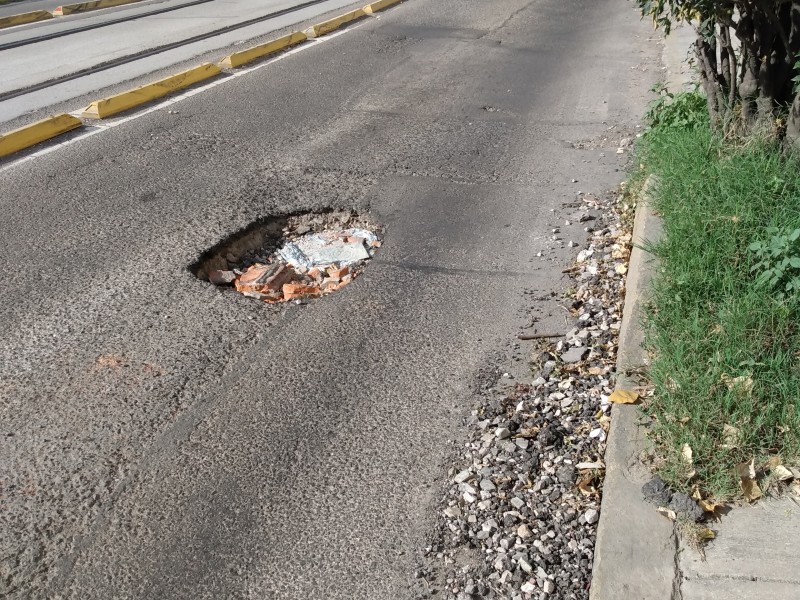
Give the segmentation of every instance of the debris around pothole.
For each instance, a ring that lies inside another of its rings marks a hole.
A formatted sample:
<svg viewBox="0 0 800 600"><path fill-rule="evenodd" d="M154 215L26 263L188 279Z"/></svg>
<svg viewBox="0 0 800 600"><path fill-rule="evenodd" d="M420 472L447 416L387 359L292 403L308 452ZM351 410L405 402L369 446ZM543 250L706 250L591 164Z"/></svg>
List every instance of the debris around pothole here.
<svg viewBox="0 0 800 600"><path fill-rule="evenodd" d="M624 277L616 267L628 259L631 242L630 221L622 222L619 212L598 199L583 199L588 208L600 210L588 248L582 252L572 272L577 288L566 305L575 320L575 328L554 343L539 341L532 366L534 373L532 382L495 387L479 401L468 420L467 441L452 467L443 495L435 537L425 551L423 577L427 585L418 591L417 598L459 600L482 598L532 600L588 600L603 480L605 440L609 424L619 330L621 325Z"/></svg>
<svg viewBox="0 0 800 600"><path fill-rule="evenodd" d="M366 221L348 213L327 213L323 215L300 215L287 218L279 240L265 240L261 248L247 256L238 257L229 253L224 256L228 269L214 269L207 272L208 281L218 286L231 286L244 295L270 304L326 295L346 286L362 273L366 264L381 245L379 228L370 226Z"/></svg>

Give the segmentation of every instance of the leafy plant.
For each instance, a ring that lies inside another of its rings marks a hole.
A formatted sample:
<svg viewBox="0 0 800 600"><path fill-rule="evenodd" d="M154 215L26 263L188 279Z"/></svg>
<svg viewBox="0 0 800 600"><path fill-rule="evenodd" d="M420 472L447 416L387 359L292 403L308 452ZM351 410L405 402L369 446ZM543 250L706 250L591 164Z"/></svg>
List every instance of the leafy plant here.
<svg viewBox="0 0 800 600"><path fill-rule="evenodd" d="M747 134L762 131L762 126L786 115L786 125L779 130L792 144L800 146L800 96L798 92L795 65L800 53L800 21L797 17L798 2L785 0L634 0L643 17L651 18L654 25L668 34L673 27L681 23L691 26L697 32L694 48L701 83L707 99L706 106L711 118L709 122L726 133ZM787 116L787 107L792 107Z"/></svg>
<svg viewBox="0 0 800 600"><path fill-rule="evenodd" d="M651 103L645 115L645 119L649 126L677 130L692 130L699 127L707 127L709 120L706 99L700 94L696 92L685 92L676 94L671 92L662 84L658 84L650 91L657 92L657 97Z"/></svg>
<svg viewBox="0 0 800 600"><path fill-rule="evenodd" d="M750 244L749 249L755 256L756 261L751 268L751 273L757 273L756 284L769 286L782 298L797 294L800 289L800 229L789 230L782 230L776 227L769 227L766 233L772 237L767 241L757 241Z"/></svg>

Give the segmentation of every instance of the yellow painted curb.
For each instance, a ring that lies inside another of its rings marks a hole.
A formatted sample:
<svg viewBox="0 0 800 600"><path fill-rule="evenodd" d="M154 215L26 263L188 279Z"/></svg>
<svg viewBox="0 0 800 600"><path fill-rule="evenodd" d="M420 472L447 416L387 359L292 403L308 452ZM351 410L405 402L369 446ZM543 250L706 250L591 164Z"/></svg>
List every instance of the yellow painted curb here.
<svg viewBox="0 0 800 600"><path fill-rule="evenodd" d="M216 64L206 63L200 66L135 89L93 102L81 112L83 118L102 119L127 110L136 106L147 103L164 96L220 74L221 70Z"/></svg>
<svg viewBox="0 0 800 600"><path fill-rule="evenodd" d="M221 67L230 68L235 68L258 59L275 53L286 48L306 41L308 37L305 33L299 32L293 32L290 34L264 44L245 50L234 53L226 57L219 63Z"/></svg>
<svg viewBox="0 0 800 600"><path fill-rule="evenodd" d="M368 5L363 8L364 12L369 15L394 5L402 1L403 0L379 0Z"/></svg>
<svg viewBox="0 0 800 600"><path fill-rule="evenodd" d="M141 1L142 0L92 0L94 1L58 6L53 12L53 16L62 16L71 14L99 9L108 8Z"/></svg>
<svg viewBox="0 0 800 600"><path fill-rule="evenodd" d="M50 12L42 10L38 10L30 12L18 14L0 18L0 29L33 22L50 19L54 16Z"/></svg>
<svg viewBox="0 0 800 600"><path fill-rule="evenodd" d="M313 26L303 32L310 38L319 37L337 29L347 23L358 19L367 15L366 14L363 8L361 8L344 14L329 20Z"/></svg>
<svg viewBox="0 0 800 600"><path fill-rule="evenodd" d="M82 120L67 114L60 114L17 129L4 134L0 134L0 157L4 157L44 141L82 126Z"/></svg>

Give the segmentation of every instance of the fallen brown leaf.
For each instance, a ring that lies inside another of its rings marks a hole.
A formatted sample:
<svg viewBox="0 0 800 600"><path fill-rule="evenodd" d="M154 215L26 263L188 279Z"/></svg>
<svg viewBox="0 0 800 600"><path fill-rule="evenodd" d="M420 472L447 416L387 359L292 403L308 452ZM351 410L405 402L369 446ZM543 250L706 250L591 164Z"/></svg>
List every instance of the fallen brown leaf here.
<svg viewBox="0 0 800 600"><path fill-rule="evenodd" d="M780 481L787 481L793 479L794 477L793 473L787 468L780 464L773 467L772 470L773 475Z"/></svg>
<svg viewBox="0 0 800 600"><path fill-rule="evenodd" d="M753 502L762 496L762 492L755 479L756 475L754 465L754 458L748 462L738 464L736 468L737 472L741 480L741 485L743 493L748 502Z"/></svg>
<svg viewBox="0 0 800 600"><path fill-rule="evenodd" d="M717 533L709 528L702 527L697 532L698 537L703 540L710 540L715 539Z"/></svg>
<svg viewBox="0 0 800 600"><path fill-rule="evenodd" d="M594 483L595 478L592 472L586 472L581 478L578 482L577 487L582 494L586 496L596 495L598 493Z"/></svg>
<svg viewBox="0 0 800 600"><path fill-rule="evenodd" d="M740 437L740 430L728 424L724 424L722 433L723 441L721 448L730 450L736 448L738 445Z"/></svg>
<svg viewBox="0 0 800 600"><path fill-rule="evenodd" d="M634 404L638 400L639 396L637 392L625 390L615 390L609 398L610 402L618 404Z"/></svg>
<svg viewBox="0 0 800 600"><path fill-rule="evenodd" d="M722 382L727 386L729 390L735 390L747 395L752 391L753 383L754 383L752 377L748 375L733 377L723 373L721 377Z"/></svg>

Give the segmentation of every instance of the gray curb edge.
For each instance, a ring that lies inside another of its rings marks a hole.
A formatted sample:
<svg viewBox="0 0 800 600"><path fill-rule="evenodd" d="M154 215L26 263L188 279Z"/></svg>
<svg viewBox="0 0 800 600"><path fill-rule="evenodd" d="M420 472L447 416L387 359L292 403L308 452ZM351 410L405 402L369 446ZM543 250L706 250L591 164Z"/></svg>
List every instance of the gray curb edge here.
<svg viewBox="0 0 800 600"><path fill-rule="evenodd" d="M643 499L640 487L650 479L650 472L638 459L646 445L646 429L640 422L639 408L631 405L612 405L608 445L605 456L606 472L594 558L590 600L663 600L679 596L680 584L677 563L677 541L672 523ZM629 265L617 363L617 389L632 389L637 384L624 376L626 372L647 365L648 360L642 345L644 334L641 323L646 293L658 264L653 255L642 249L642 244L656 242L662 233L661 221L649 207L648 192L654 184L651 177L646 183L636 210L632 241L634 245Z"/></svg>

